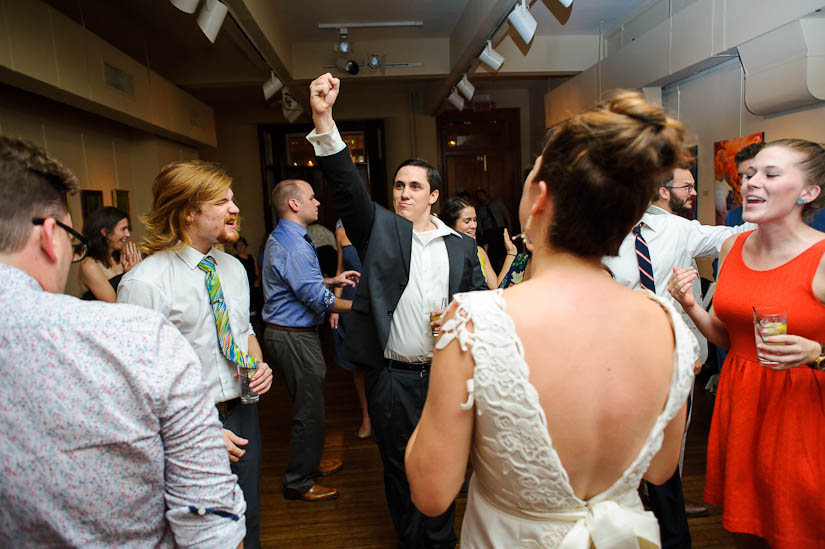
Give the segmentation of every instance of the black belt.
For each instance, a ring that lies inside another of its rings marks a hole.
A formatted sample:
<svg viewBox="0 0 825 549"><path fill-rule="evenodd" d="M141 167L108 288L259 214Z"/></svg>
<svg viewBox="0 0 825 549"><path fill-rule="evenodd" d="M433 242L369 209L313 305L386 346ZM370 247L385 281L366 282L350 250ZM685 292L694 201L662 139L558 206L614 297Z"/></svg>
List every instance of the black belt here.
<svg viewBox="0 0 825 549"><path fill-rule="evenodd" d="M290 327L282 326L266 322L266 326L275 330L281 331L292 332L302 332L300 333L309 332L317 332L317 326L311 327Z"/></svg>
<svg viewBox="0 0 825 549"><path fill-rule="evenodd" d="M398 361L391 359L387 359L388 366L393 369L403 370L405 371L422 372L429 371L431 363L429 362L404 362Z"/></svg>
<svg viewBox="0 0 825 549"><path fill-rule="evenodd" d="M222 402L219 402L215 404L221 418L225 417L229 411L235 407L240 401L240 397L239 397Z"/></svg>

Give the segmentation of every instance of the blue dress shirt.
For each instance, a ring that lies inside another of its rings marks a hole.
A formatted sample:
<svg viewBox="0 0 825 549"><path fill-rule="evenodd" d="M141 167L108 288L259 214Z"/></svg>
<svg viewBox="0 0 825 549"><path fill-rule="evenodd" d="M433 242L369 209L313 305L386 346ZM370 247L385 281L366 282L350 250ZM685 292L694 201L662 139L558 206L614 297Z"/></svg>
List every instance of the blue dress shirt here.
<svg viewBox="0 0 825 549"><path fill-rule="evenodd" d="M315 249L307 235L306 228L297 223L282 218L267 240L262 267L262 277L265 300L262 317L265 322L287 327L313 327L319 325L334 304L335 296L325 285Z"/></svg>

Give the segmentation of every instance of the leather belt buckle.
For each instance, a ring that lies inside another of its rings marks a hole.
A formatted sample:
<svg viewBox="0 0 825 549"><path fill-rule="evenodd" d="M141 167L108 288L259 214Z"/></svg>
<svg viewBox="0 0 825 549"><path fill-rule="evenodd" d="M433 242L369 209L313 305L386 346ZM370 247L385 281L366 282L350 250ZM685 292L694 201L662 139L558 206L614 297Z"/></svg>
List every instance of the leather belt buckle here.
<svg viewBox="0 0 825 549"><path fill-rule="evenodd" d="M405 371L418 372L428 372L430 369L431 362L405 362L397 361L392 359L388 359L389 365L391 368Z"/></svg>

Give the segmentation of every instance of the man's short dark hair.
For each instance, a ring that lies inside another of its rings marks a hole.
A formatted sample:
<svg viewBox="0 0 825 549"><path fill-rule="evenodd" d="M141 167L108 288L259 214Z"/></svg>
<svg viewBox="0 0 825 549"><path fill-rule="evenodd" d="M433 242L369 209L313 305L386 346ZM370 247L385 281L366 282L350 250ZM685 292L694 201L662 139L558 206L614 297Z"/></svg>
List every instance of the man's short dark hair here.
<svg viewBox="0 0 825 549"><path fill-rule="evenodd" d="M670 186L673 182L675 178L675 169L681 169L690 171L693 167L693 165L686 161L682 161L670 171L665 174L660 178L652 200L654 202L660 198L658 189Z"/></svg>
<svg viewBox="0 0 825 549"><path fill-rule="evenodd" d="M746 146L741 149L737 153L734 158L734 162L737 167L741 163L754 158L766 144L762 142L757 143L752 143Z"/></svg>
<svg viewBox="0 0 825 549"><path fill-rule="evenodd" d="M402 162L397 168L393 177L393 183L398 173L403 167L412 166L424 168L426 172L427 181L430 187L430 192L440 190L441 178L437 170L430 164L424 160L419 158L412 158Z"/></svg>
<svg viewBox="0 0 825 549"><path fill-rule="evenodd" d="M74 174L56 160L49 156L43 148L22 139L0 136L0 223L0 252L13 253L23 248L33 227L32 219L36 217L50 217L63 218L68 213L67 194L74 193L77 187L77 180Z"/></svg>

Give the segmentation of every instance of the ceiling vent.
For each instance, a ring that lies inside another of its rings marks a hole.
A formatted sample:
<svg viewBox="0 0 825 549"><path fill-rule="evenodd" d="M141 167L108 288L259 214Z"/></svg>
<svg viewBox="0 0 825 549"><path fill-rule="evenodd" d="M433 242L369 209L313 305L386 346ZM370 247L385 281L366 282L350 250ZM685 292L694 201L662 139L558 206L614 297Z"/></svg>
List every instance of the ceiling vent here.
<svg viewBox="0 0 825 549"><path fill-rule="evenodd" d="M825 17L815 16L794 21L740 45L738 49L745 73L745 103L749 111L758 115L769 115L825 101Z"/></svg>

